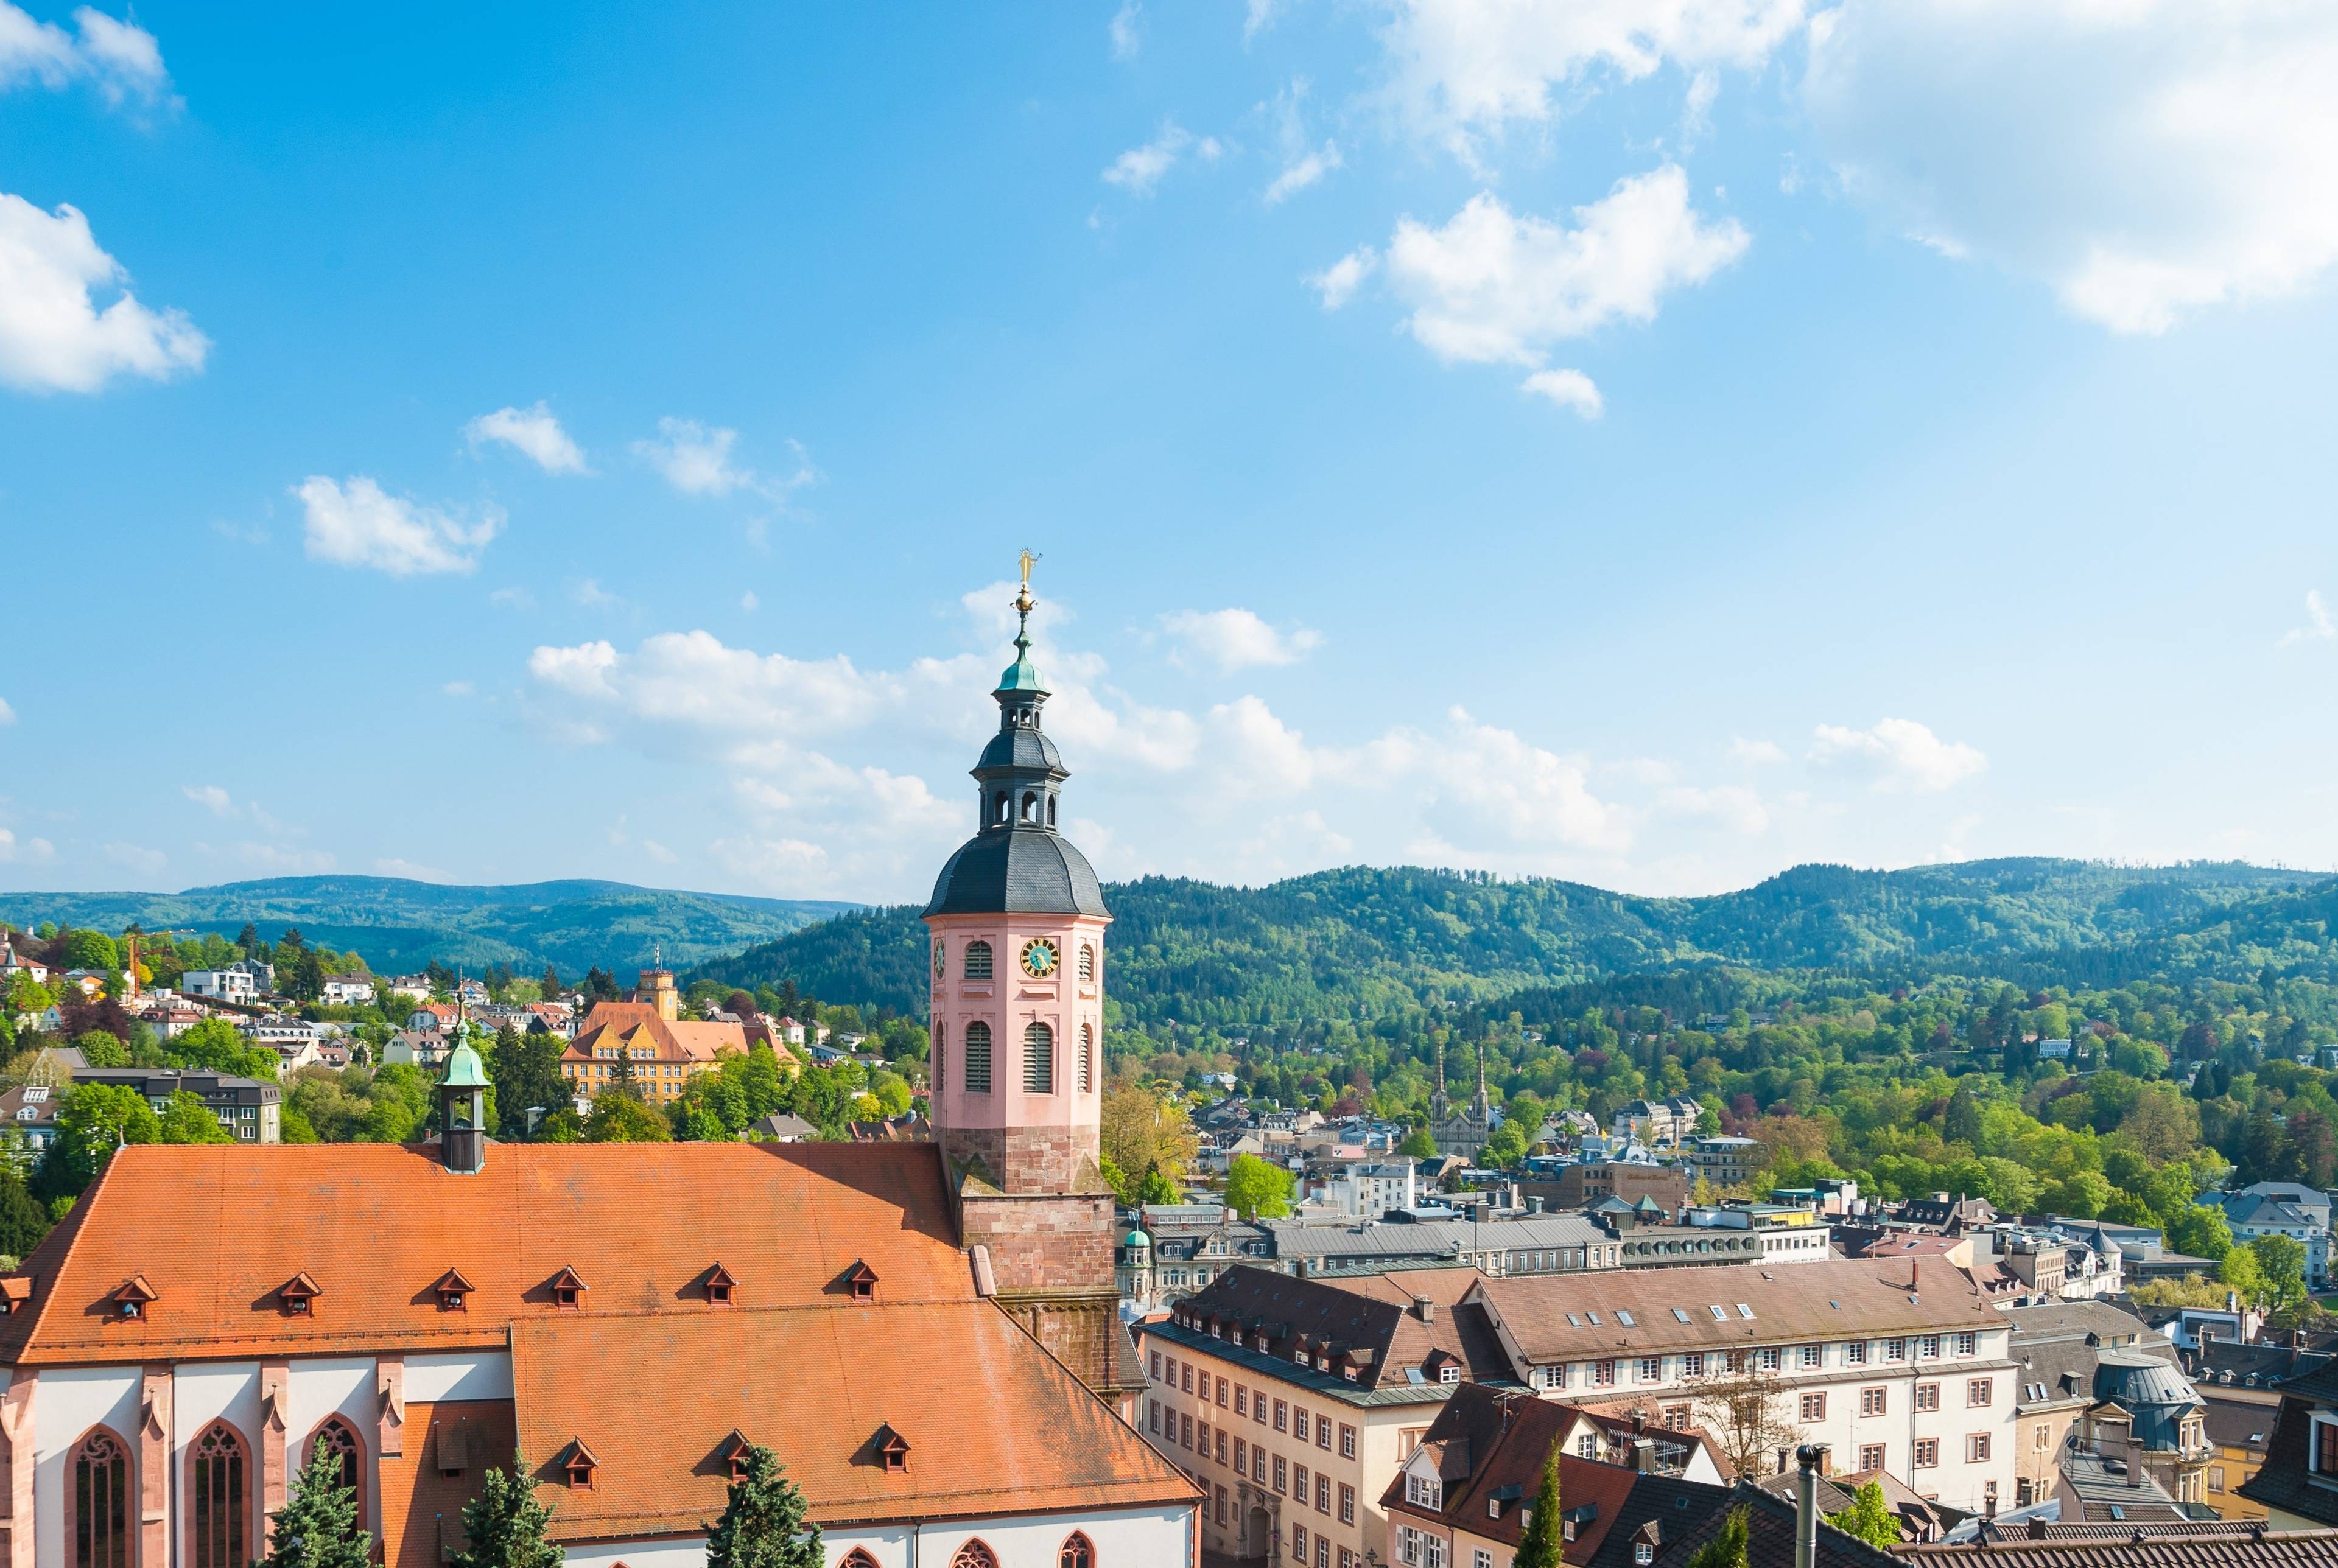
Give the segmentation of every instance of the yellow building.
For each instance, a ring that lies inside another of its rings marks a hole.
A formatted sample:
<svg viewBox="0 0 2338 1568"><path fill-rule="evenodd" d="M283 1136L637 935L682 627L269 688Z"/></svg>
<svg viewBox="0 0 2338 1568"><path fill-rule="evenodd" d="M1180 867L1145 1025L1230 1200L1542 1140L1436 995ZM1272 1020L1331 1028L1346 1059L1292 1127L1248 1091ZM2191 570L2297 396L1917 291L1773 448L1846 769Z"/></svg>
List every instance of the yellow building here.
<svg viewBox="0 0 2338 1568"><path fill-rule="evenodd" d="M2204 1382L2196 1386L2207 1403L2205 1414L2207 1437L2215 1451L2207 1466L2205 1489L2202 1498L2222 1519L2257 1520L2268 1518L2267 1509L2239 1495L2237 1488L2256 1473L2263 1463L2280 1403L2280 1393L2271 1388L2236 1388Z"/></svg>
<svg viewBox="0 0 2338 1568"><path fill-rule="evenodd" d="M679 1016L679 997L669 970L642 970L634 1001L595 1004L562 1059L562 1071L578 1098L589 1100L619 1078L621 1062L627 1063L645 1102L655 1106L678 1099L692 1076L716 1069L724 1054L743 1054L748 1045L740 1024L683 1021Z"/></svg>

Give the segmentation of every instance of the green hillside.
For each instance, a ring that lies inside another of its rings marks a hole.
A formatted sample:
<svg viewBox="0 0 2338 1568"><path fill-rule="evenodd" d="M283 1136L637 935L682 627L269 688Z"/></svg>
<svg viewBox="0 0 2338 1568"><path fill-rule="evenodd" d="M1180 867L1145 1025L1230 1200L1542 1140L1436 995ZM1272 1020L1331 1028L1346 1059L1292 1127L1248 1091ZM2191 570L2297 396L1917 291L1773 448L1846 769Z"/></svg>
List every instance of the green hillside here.
<svg viewBox="0 0 2338 1568"><path fill-rule="evenodd" d="M2337 952L2328 936L2338 880L2228 862L2146 868L2038 858L1976 862L1885 872L1805 865L1740 891L1698 898L1645 898L1551 879L1505 880L1412 868L1341 868L1247 890L1159 877L1110 887L1112 998L1126 1023L1253 1025L1492 998L1515 991L1627 974L1720 965L1770 971L1844 970L1876 977L1949 973L2019 979L2069 968L2075 957L2105 975L2135 967L2253 978L2270 953L2285 972L2328 971ZM852 913L701 965L688 976L750 985L788 980L818 997L918 1010L925 997L925 937L912 906Z"/></svg>
<svg viewBox="0 0 2338 1568"><path fill-rule="evenodd" d="M180 893L0 893L0 916L25 927L46 921L118 933L133 920L149 931L215 932L231 938L249 921L272 940L285 926L296 926L311 944L359 954L377 973L410 971L434 958L476 969L501 962L526 974L549 962L569 975L596 965L629 975L660 951L670 965L680 965L771 938L858 906L839 902L793 901L651 889L614 882L570 880L499 887L458 887L375 877L330 876L274 878L192 889Z"/></svg>

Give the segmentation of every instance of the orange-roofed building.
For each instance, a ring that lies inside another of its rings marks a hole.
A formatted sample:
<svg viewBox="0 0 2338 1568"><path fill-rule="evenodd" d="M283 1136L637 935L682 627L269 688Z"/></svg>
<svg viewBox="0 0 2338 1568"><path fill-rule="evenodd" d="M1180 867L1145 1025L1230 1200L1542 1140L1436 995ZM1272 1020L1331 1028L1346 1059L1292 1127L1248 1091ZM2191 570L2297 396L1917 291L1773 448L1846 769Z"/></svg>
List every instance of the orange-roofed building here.
<svg viewBox="0 0 2338 1568"><path fill-rule="evenodd" d="M740 1024L684 1021L663 1012L659 999L597 1003L562 1056L562 1071L578 1098L590 1100L621 1076L620 1062L629 1066L644 1100L657 1105L677 1099L693 1075L716 1069L724 1055L744 1054L748 1044ZM645 993L655 976L666 980L665 998L673 997L671 975L660 971L643 971Z"/></svg>
<svg viewBox="0 0 2338 1568"><path fill-rule="evenodd" d="M804 1494L830 1568L1183 1568L1199 1560L1201 1488L1132 1426L1138 1376L1112 1280L1108 1194L1096 1176L1095 1066L1071 1044L1098 999L1094 981L1054 994L1034 975L992 997L1001 1079L1024 1083L1012 1100L972 1083L935 1113L934 1142L514 1144L486 1137L486 1076L467 1040L449 1052L432 1142L411 1145L148 1145L121 1150L65 1218L0 1286L0 1568L241 1568L268 1552L270 1517L319 1447L338 1456L385 1568L437 1568L464 1544L462 1507L519 1452L567 1563L598 1568L696 1568L746 1447L770 1447ZM739 1027L682 1023L667 973L651 970L637 1001L597 1008L577 1044L673 1053L631 1061L712 1065ZM1046 1073L1018 1058L1007 1029L1035 1013L1063 1023ZM950 940L978 922L981 889L948 873ZM1014 891L1017 930L1046 926L1046 890ZM1102 916L1068 906L1053 918L1100 947ZM1009 720L1036 726L1020 691ZM570 1053L576 1066L622 1060Z"/></svg>

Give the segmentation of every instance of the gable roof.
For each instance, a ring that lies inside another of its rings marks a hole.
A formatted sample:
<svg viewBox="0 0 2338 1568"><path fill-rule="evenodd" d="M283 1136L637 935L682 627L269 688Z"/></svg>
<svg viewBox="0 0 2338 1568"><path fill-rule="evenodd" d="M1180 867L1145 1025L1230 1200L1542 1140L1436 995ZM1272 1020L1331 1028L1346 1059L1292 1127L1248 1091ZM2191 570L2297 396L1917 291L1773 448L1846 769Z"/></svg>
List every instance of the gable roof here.
<svg viewBox="0 0 2338 1568"><path fill-rule="evenodd" d="M503 1348L507 1325L555 1311L546 1282L568 1267L594 1285L577 1312L653 1310L671 1315L719 1311L696 1287L716 1250L761 1306L820 1304L846 1266L862 1258L886 1280L887 1296L910 1301L975 1299L971 1270L957 1242L935 1145L682 1142L660 1144L490 1144L484 1171L455 1175L424 1145L143 1145L124 1150L15 1274L33 1280L31 1306L0 1319L0 1363L23 1366ZM289 1318L278 1309L277 1288L301 1271L335 1286L310 1315ZM148 1279L161 1299L137 1320L104 1309L125 1279ZM464 1311L442 1311L435 1287L453 1269L471 1283Z"/></svg>
<svg viewBox="0 0 2338 1568"><path fill-rule="evenodd" d="M1729 1516L1742 1506L1746 1513L1748 1527L1746 1568L1792 1568L1795 1562L1796 1504L1791 1500L1779 1498L1742 1479L1703 1524L1677 1541L1668 1542L1656 1557L1656 1568L1680 1568L1724 1526ZM1816 1568L1900 1568L1900 1559L1822 1521L1817 1531Z"/></svg>
<svg viewBox="0 0 2338 1568"><path fill-rule="evenodd" d="M993 1303L970 1298L739 1308L717 1311L564 1313L514 1322L512 1353L521 1451L537 1460L538 1496L553 1509L549 1537L561 1544L697 1533L724 1507L734 1432L776 1451L822 1526L1053 1510L1191 1504L1201 1492ZM570 1490L556 1458L573 1437L587 1445L597 1462L591 1490ZM889 1429L910 1446L907 1469L885 1469L874 1436Z"/></svg>
<svg viewBox="0 0 2338 1568"><path fill-rule="evenodd" d="M736 1022L665 1021L653 1003L603 1002L594 1005L564 1054L568 1059L590 1059L595 1046L611 1047L621 1044L655 1048L661 1060L712 1061L725 1051L744 1054L748 1045L742 1025Z"/></svg>
<svg viewBox="0 0 2338 1568"><path fill-rule="evenodd" d="M1481 1312L1459 1304L1483 1279L1475 1269L1421 1269L1390 1276L1365 1276L1326 1280L1302 1279L1238 1263L1175 1308L1175 1317L1199 1325L1205 1334L1213 1323L1253 1348L1259 1334L1266 1334L1271 1354L1287 1363L1297 1343L1362 1353L1355 1386L1367 1390L1408 1385L1410 1370L1430 1363L1440 1353L1460 1359L1469 1378L1507 1375L1508 1362ZM1430 1318L1423 1322L1413 1305L1416 1297L1430 1302Z"/></svg>

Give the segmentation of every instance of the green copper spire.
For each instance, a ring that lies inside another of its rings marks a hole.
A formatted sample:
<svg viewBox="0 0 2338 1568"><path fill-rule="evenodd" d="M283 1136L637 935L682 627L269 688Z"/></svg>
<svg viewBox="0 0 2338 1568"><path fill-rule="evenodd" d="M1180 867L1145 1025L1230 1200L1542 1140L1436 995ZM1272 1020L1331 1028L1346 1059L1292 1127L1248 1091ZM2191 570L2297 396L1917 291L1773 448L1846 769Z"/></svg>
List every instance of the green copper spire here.
<svg viewBox="0 0 2338 1568"><path fill-rule="evenodd" d="M457 1043L448 1054L445 1076L439 1081L442 1088L484 1088L489 1086L482 1059L469 1042L467 1027L458 1027Z"/></svg>
<svg viewBox="0 0 2338 1568"><path fill-rule="evenodd" d="M1020 553L1021 588L1012 605L1018 611L1018 634L1015 641L1018 659L1002 673L996 694L1027 692L1046 696L1048 692L1029 656L1028 617L1036 604L1029 589L1030 570L1039 556L1027 549Z"/></svg>

